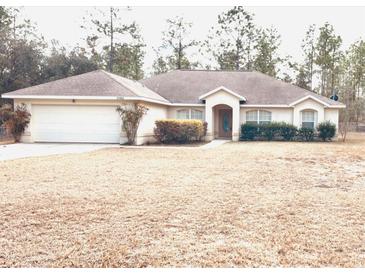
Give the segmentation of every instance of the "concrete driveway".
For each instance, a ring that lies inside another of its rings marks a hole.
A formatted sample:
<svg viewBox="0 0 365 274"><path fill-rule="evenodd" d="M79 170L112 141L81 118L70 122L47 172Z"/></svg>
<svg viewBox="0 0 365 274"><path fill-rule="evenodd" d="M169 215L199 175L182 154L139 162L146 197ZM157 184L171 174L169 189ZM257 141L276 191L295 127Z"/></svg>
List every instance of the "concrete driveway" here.
<svg viewBox="0 0 365 274"><path fill-rule="evenodd" d="M42 156L59 154L76 153L80 153L87 152L109 147L120 147L116 144L72 144L50 143L40 143L34 144L16 143L18 144L0 145L0 161L21 158L37 156Z"/></svg>

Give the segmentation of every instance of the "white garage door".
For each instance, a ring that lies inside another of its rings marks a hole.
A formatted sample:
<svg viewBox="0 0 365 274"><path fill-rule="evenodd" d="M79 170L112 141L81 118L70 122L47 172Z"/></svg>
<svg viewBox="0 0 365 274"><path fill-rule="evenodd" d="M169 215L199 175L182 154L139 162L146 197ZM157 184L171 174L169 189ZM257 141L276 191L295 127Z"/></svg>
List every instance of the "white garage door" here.
<svg viewBox="0 0 365 274"><path fill-rule="evenodd" d="M78 142L101 143L119 143L120 133L120 120L119 115L116 110L116 106L74 106L58 105L32 105L32 134L35 142Z"/></svg>

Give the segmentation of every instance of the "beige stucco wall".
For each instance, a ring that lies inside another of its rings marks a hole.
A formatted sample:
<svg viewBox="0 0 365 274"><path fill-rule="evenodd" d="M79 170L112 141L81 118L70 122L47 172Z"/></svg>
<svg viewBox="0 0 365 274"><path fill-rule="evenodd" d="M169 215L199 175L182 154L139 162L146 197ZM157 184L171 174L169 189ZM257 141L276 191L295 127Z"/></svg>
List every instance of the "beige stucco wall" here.
<svg viewBox="0 0 365 274"><path fill-rule="evenodd" d="M154 142L153 134L154 122L157 119L163 119L167 118L167 107L163 105L156 104L143 102L140 102L149 108L148 112L142 120L139 127L136 141L138 145L142 144L146 142ZM14 106L23 103L27 106L28 111L32 114L32 105L75 105L114 106L116 107L126 102L119 100L76 100L73 103L72 100L28 100L14 99ZM30 123L23 135L21 141L24 142L33 142L32 135L32 128L33 120L31 119ZM124 131L123 133L121 129L121 136L120 143L124 143L127 141ZM132 101L127 103L133 103Z"/></svg>
<svg viewBox="0 0 365 274"><path fill-rule="evenodd" d="M153 130L155 126L155 121L159 119L165 119L169 116L167 114L168 110L166 106L162 105L147 103L142 103L150 109L148 110L147 114L143 117L138 129L137 136L136 144L139 145L149 142L154 143L152 142L156 142L156 140L153 136Z"/></svg>
<svg viewBox="0 0 365 274"><path fill-rule="evenodd" d="M289 123L301 128L301 111L309 109L310 110L315 110L317 117L316 124L326 121L329 121L335 124L338 129L338 119L339 111L338 109L328 108L316 101L311 99L308 99L292 107L284 108L249 108L241 107L241 113L240 117L241 123L246 123L246 112L252 110L264 110L272 112L272 121L283 122Z"/></svg>
<svg viewBox="0 0 365 274"><path fill-rule="evenodd" d="M324 119L325 121L329 121L335 124L336 126L336 131L338 131L339 121L339 109L330 109L326 108L324 112Z"/></svg>
<svg viewBox="0 0 365 274"><path fill-rule="evenodd" d="M293 124L298 127L301 127L301 111L306 110L313 110L317 112L317 117L315 126L319 123L323 122L325 117L324 116L324 112L325 108L324 105L323 105L318 102L311 99L308 99L296 105L295 106L293 110Z"/></svg>
<svg viewBox="0 0 365 274"><path fill-rule="evenodd" d="M232 108L232 140L238 140L239 136L239 129L241 124L246 122L246 112L252 110L264 110L272 112L272 121L281 121L293 124L299 128L301 124L301 110L310 109L317 111L317 123L324 121L330 121L338 126L338 120L339 110L327 108L313 99L308 99L300 103L293 107L283 108L256 108L240 107L239 99L233 95L225 91L219 91L207 97L205 107L199 106L168 106L151 103L141 102L149 108L148 112L141 122L137 134L137 144L142 144L148 142L155 142L153 135L153 130L155 126L155 120L169 118L177 118L177 111L181 109L195 109L203 111L203 117L208 124L207 140L213 139L215 135L214 128L218 121L213 108L218 105L226 105ZM26 100L14 99L14 105L25 103L28 109L32 114L32 105L108 105L116 107L124 102L116 100L77 100L73 103L72 100ZM33 142L32 135L33 120L32 119L22 138L22 142ZM125 134L121 131L121 143L126 142Z"/></svg>

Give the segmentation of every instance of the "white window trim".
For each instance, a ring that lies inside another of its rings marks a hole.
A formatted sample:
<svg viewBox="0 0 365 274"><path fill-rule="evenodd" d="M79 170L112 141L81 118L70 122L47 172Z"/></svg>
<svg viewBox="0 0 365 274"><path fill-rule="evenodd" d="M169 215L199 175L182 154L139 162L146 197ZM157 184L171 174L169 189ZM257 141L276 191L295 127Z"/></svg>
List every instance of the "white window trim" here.
<svg viewBox="0 0 365 274"><path fill-rule="evenodd" d="M310 111L314 113L314 128L315 130L318 124L318 111L313 109L304 109L300 111L300 125L302 129L303 125L303 114L304 112L308 112Z"/></svg>
<svg viewBox="0 0 365 274"><path fill-rule="evenodd" d="M196 109L192 108L194 109L190 109L190 115L189 115L191 120L192 118L193 120L192 115L193 111L200 112L201 114L201 119L193 118L199 120L204 120L204 112L202 110Z"/></svg>
<svg viewBox="0 0 365 274"><path fill-rule="evenodd" d="M245 116L246 120L246 124L248 122L254 122L258 123L259 118L258 115L258 110L248 110L250 111L246 111L246 118ZM251 120L246 119L249 118L247 116L249 115L247 114L251 112L256 112L257 119L255 120L257 121Z"/></svg>
<svg viewBox="0 0 365 274"><path fill-rule="evenodd" d="M258 109L254 110L252 110L246 111L246 123L249 122L257 122L255 123L260 124L260 112L261 111ZM247 119L247 113L250 112L255 112L253 111L257 112L257 119L256 121L248 120ZM267 110L261 110L263 112L268 112L270 113L270 117L271 119L269 120L261 121L262 122L272 122L272 116L272 112Z"/></svg>
<svg viewBox="0 0 365 274"><path fill-rule="evenodd" d="M202 100L211 95L215 93L220 91L224 91L236 97L240 100L245 101L247 101L245 97L240 95L233 91L223 86L220 86L204 94L199 97L199 100Z"/></svg>
<svg viewBox="0 0 365 274"><path fill-rule="evenodd" d="M180 120L185 120L183 119L187 120L186 119L191 119L191 109L183 108L182 109L178 109L176 112L176 118ZM179 112L182 111L187 111L188 113L188 118L183 118L185 119L180 118L179 117Z"/></svg>
<svg viewBox="0 0 365 274"><path fill-rule="evenodd" d="M270 114L270 120L261 120L260 110L258 110L258 124L262 123L263 122L269 122L269 124L272 120L272 112L265 110L261 110L262 112L266 112Z"/></svg>
<svg viewBox="0 0 365 274"><path fill-rule="evenodd" d="M307 96L300 98L300 99L293 102L288 105L290 106L294 106L308 99L311 99L327 107L331 106L327 103L311 95L307 95Z"/></svg>
<svg viewBox="0 0 365 274"><path fill-rule="evenodd" d="M179 111L188 111L188 118L185 118L190 120L194 118L192 118L192 113L193 111L197 111L201 112L202 116L201 119L197 119L200 120L204 121L204 111L199 109L189 108L180 108L182 109L177 109L176 112L176 119L180 119L182 118L178 118L178 115Z"/></svg>

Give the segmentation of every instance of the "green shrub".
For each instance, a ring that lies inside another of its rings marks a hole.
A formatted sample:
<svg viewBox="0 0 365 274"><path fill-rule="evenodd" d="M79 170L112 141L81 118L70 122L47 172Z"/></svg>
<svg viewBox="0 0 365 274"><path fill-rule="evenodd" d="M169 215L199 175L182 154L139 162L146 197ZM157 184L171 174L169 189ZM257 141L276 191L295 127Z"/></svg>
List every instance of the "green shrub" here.
<svg viewBox="0 0 365 274"><path fill-rule="evenodd" d="M317 127L318 133L318 135L323 141L330 140L335 136L336 132L336 125L328 121L324 121L326 122L319 123Z"/></svg>
<svg viewBox="0 0 365 274"><path fill-rule="evenodd" d="M166 119L161 120L157 120L155 123L156 127L154 129L154 135L157 140L162 143L186 143L194 141L199 141L206 135L207 127L207 123L200 120L184 120Z"/></svg>
<svg viewBox="0 0 365 274"><path fill-rule="evenodd" d="M276 122L270 122L272 123L263 124L259 125L259 134L263 137L269 141L272 141L275 137L280 136L282 125L283 127L282 123Z"/></svg>
<svg viewBox="0 0 365 274"><path fill-rule="evenodd" d="M282 136L284 140L289 141L290 141L294 139L296 135L298 130L296 126L289 124L282 122L284 123L281 123L279 131L280 131L280 136Z"/></svg>
<svg viewBox="0 0 365 274"><path fill-rule="evenodd" d="M313 141L314 139L314 129L310 128L303 127L299 129L298 134L301 139L307 141Z"/></svg>
<svg viewBox="0 0 365 274"><path fill-rule="evenodd" d="M246 123L241 125L241 129L240 140L253 140L256 138L263 138L269 140L269 141L277 139L283 139L288 141L293 140L296 135L297 131L296 127L290 124L283 122L270 122L272 123L257 125L258 124Z"/></svg>
<svg viewBox="0 0 365 274"><path fill-rule="evenodd" d="M256 124L248 123L244 123L246 124L242 124L241 127L240 140L254 140L254 139L258 134L258 125Z"/></svg>

